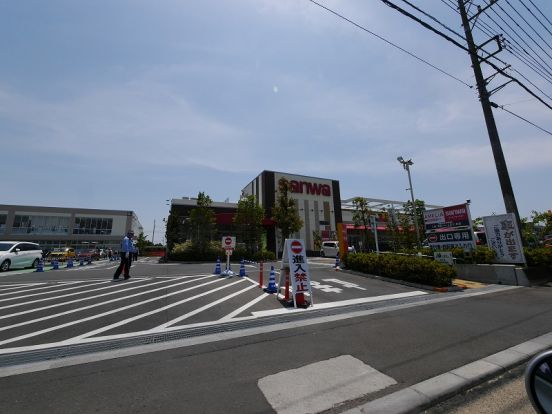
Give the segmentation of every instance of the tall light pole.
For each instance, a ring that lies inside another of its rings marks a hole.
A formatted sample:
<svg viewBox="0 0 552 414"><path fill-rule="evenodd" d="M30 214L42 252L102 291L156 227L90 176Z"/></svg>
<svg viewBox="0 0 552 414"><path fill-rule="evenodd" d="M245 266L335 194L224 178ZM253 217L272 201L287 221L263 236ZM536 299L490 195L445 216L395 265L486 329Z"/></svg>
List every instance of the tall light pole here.
<svg viewBox="0 0 552 414"><path fill-rule="evenodd" d="M402 165L405 170L407 171L409 183L409 189L410 191L413 210L413 219L415 226L417 242L418 249L421 246L419 228L416 209L415 200L413 192L412 179L411 181L410 166L414 164L411 159L405 161L402 156L397 157L397 159Z"/></svg>

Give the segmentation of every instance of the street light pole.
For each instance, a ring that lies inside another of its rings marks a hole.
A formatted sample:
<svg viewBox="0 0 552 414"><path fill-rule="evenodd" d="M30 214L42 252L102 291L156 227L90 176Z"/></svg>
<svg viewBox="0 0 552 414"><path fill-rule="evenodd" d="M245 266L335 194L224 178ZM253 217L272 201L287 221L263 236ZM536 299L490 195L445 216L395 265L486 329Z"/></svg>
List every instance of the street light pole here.
<svg viewBox="0 0 552 414"><path fill-rule="evenodd" d="M421 247L421 243L416 209L415 200L413 192L412 180L411 179L410 166L414 164L411 159L405 161L402 156L397 157L397 159L402 165L405 170L407 171L409 183L409 189L410 191L413 210L413 219L415 226L417 242L417 247L419 248Z"/></svg>

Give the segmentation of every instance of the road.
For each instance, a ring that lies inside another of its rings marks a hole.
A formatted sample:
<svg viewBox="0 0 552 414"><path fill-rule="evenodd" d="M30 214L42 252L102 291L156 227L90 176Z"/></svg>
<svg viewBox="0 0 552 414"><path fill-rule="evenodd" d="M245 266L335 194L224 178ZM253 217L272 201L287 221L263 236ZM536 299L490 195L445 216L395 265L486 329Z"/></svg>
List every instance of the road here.
<svg viewBox="0 0 552 414"><path fill-rule="evenodd" d="M157 264L143 260L133 267L131 281L109 283L114 264L104 263L85 269L1 275L0 284L0 317L4 319L0 330L0 388L0 411L17 413L48 412L175 412L213 413L312 412L338 413L365 404L552 331L551 287L521 288L493 286L461 292L437 293L334 271L328 261L310 263L314 281L320 286L313 291L314 308L294 311L257 287L257 268L248 266L248 278L221 278L211 275L214 265ZM63 359L50 360L52 349L67 353Z"/></svg>

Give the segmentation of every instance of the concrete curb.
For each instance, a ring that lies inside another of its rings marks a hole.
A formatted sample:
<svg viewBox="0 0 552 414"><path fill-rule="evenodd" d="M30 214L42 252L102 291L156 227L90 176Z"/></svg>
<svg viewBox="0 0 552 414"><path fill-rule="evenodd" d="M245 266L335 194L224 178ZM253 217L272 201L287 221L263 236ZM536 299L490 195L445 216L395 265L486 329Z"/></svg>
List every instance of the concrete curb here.
<svg viewBox="0 0 552 414"><path fill-rule="evenodd" d="M527 361L540 352L552 347L552 332L550 332L520 344L458 368L408 387L344 412L343 414L388 413L402 414L411 413L418 413L448 399L457 394L480 384Z"/></svg>
<svg viewBox="0 0 552 414"><path fill-rule="evenodd" d="M340 271L346 273L369 278L379 280L386 282L398 284L414 288L437 292L452 292L463 291L464 289L458 286L443 287L443 288L427 285L409 282L404 281L396 279L389 278L376 275L368 274L347 269L341 268Z"/></svg>

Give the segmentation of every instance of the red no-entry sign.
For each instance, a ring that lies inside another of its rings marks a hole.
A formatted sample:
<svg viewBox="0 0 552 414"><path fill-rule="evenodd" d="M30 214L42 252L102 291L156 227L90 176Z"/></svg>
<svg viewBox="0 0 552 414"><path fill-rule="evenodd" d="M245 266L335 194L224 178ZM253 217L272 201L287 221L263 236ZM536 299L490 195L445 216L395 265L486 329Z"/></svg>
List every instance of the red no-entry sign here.
<svg viewBox="0 0 552 414"><path fill-rule="evenodd" d="M291 244L291 251L295 254L299 254L303 251L303 247L301 243L297 240L293 240Z"/></svg>

